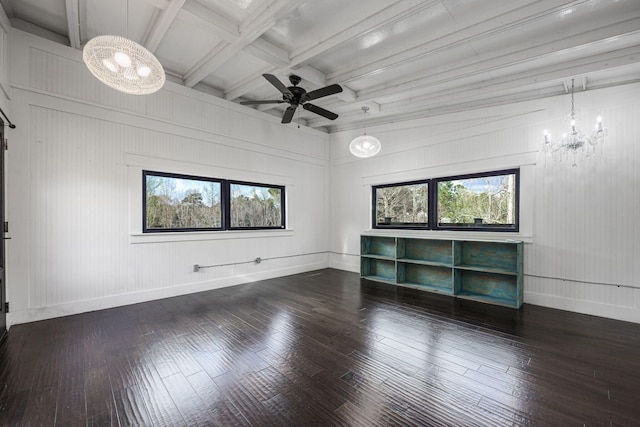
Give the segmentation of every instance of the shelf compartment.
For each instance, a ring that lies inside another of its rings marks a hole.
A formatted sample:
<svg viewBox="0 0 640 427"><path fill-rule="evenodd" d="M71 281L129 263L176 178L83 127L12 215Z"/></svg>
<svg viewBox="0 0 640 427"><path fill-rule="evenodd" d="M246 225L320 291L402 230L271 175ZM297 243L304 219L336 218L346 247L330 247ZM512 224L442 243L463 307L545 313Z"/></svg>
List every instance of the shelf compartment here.
<svg viewBox="0 0 640 427"><path fill-rule="evenodd" d="M398 270L397 274L398 284L436 292L444 293L449 295L453 294L453 276L452 269L448 267L435 266L413 263L398 262L397 268Z"/></svg>
<svg viewBox="0 0 640 427"><path fill-rule="evenodd" d="M503 274L517 274L521 258L519 255L521 244L516 243L494 242L468 241L456 241L454 244L454 266L464 268L469 270L474 269L481 271L492 272Z"/></svg>
<svg viewBox="0 0 640 427"><path fill-rule="evenodd" d="M399 238L397 250L399 259L420 261L434 263L431 265L445 265L450 266L453 264L452 259L452 240L429 240L413 238Z"/></svg>
<svg viewBox="0 0 640 427"><path fill-rule="evenodd" d="M456 265L455 267L456 269L465 270L476 271L490 273L515 276L518 274L516 271L506 270L500 268L486 267L482 267L474 265Z"/></svg>
<svg viewBox="0 0 640 427"><path fill-rule="evenodd" d="M445 267L451 269L452 265L448 263L435 262L418 260L405 258L400 258L396 261L414 264L430 266L439 267Z"/></svg>
<svg viewBox="0 0 640 427"><path fill-rule="evenodd" d="M383 259L361 257L361 277L372 280L390 283L396 283L396 266L394 261Z"/></svg>
<svg viewBox="0 0 640 427"><path fill-rule="evenodd" d="M462 298L501 305L514 308L519 308L522 304L522 296L519 290L518 276L490 273L460 269L454 269L454 291L456 295Z"/></svg>
<svg viewBox="0 0 640 427"><path fill-rule="evenodd" d="M396 258L396 241L395 237L373 236L361 236L361 256L375 256L392 260Z"/></svg>

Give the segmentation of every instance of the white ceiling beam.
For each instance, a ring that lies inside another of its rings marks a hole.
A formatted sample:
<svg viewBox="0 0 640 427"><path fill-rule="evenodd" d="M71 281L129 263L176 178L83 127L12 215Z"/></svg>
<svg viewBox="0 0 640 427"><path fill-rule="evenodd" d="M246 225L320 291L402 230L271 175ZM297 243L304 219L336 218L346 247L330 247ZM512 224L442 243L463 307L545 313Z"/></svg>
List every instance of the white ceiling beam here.
<svg viewBox="0 0 640 427"><path fill-rule="evenodd" d="M343 84L341 86L343 90L341 93L336 94L336 97L345 102L352 102L356 100L357 96L356 92L350 89Z"/></svg>
<svg viewBox="0 0 640 427"><path fill-rule="evenodd" d="M440 109L446 106L462 104L473 101L481 102L485 98L487 103L500 97L513 103L520 95L525 99L533 99L546 96L542 90L538 89L538 95L534 96L526 91L526 87L540 88L547 84L557 88L549 90L558 92L557 85L559 81L563 81L565 91L570 90L567 85L567 79L576 78L614 68L627 66L631 64L640 64L640 46L633 46L619 51L609 52L565 63L561 63L554 66L528 70L518 73L508 74L498 78L452 79L437 85L430 86L428 92L405 92L398 95L402 98L395 101L385 103L382 113L386 115L405 113L413 110ZM376 98L376 95L358 100L364 102ZM331 105L326 108L331 109ZM315 122L310 123L314 126Z"/></svg>
<svg viewBox="0 0 640 427"><path fill-rule="evenodd" d="M224 95L223 92L206 84L200 83L193 87L193 89L219 98L223 98Z"/></svg>
<svg viewBox="0 0 640 427"><path fill-rule="evenodd" d="M224 41L221 41L204 57L199 60L192 68L192 70L198 70L202 68L225 49L228 45L230 44ZM189 74L188 71L183 78L185 82L185 86L193 87L203 79L198 79L196 82L195 78L190 85L187 85L186 80Z"/></svg>
<svg viewBox="0 0 640 427"><path fill-rule="evenodd" d="M277 19L287 11L295 8L302 0L275 0L270 3L264 3L257 9L239 26L240 36L237 40L227 44L223 49L207 54L206 59L202 61L185 73L185 86L192 87L218 68L226 62L238 52L254 41L275 24Z"/></svg>
<svg viewBox="0 0 640 427"><path fill-rule="evenodd" d="M75 49L81 49L80 32L79 5L78 0L65 0L66 15L68 28L68 34L70 46Z"/></svg>
<svg viewBox="0 0 640 427"><path fill-rule="evenodd" d="M330 110L338 112L357 106L368 105L368 102L384 100L384 107L381 112L382 116L408 114L414 110L441 109L450 104L459 104L474 100L480 103L482 98L493 99L502 94L503 100L517 101L519 92L526 91L526 87L542 87L547 84L557 88L558 82L562 82L564 93L570 93L570 78L581 79L586 76L613 68L619 68L636 65L640 65L640 44L629 47L563 62L542 66L533 60L531 65L522 71L508 70L509 66L504 67L507 72L496 69L484 70L463 75L457 74L443 74L430 77L421 82L419 86L415 86L416 82L403 83L375 91L367 90L360 91L358 99L349 106L335 102L322 106ZM330 124L320 119L310 120L310 126L326 126ZM559 57L566 56L566 51L555 52ZM547 96L540 90L538 98ZM536 98L526 95L523 100ZM489 72L495 77L487 78Z"/></svg>
<svg viewBox="0 0 640 427"><path fill-rule="evenodd" d="M168 6L169 0L143 0L145 1L149 4L160 10L165 10Z"/></svg>
<svg viewBox="0 0 640 427"><path fill-rule="evenodd" d="M465 81L484 81L488 72L495 76L499 76L516 73L529 69L537 70L544 69L553 69L557 67L600 57L600 55L610 55L612 51L619 52L629 47L640 45L640 30L629 34L573 46L560 50L554 50L552 46L558 46L559 42L548 46L518 52L516 57L509 55L469 63L463 66L459 64L451 64L446 67L433 68L428 75L409 81L400 81L393 85L383 85L362 90L357 94L361 98L371 99L395 97L399 99L424 92L431 92L441 85L445 84L453 88Z"/></svg>
<svg viewBox="0 0 640 427"><path fill-rule="evenodd" d="M225 91L224 95L225 99L230 100L234 100L239 98L246 93L259 89L263 84L266 80L262 77L258 79L252 76L239 82L232 87ZM278 71L269 65L258 71L261 75L265 73L272 74Z"/></svg>
<svg viewBox="0 0 640 427"><path fill-rule="evenodd" d="M350 23L341 31L337 31L334 35L319 43L314 44L313 46L305 47L291 54L291 60L292 66L303 65L307 61L339 45L350 41L357 37L370 32L372 28L377 28L388 23L398 21L408 16L430 7L435 4L440 3L440 0L434 0L417 2L412 0L401 0L382 10L366 15L358 23Z"/></svg>
<svg viewBox="0 0 640 427"><path fill-rule="evenodd" d="M288 53L284 50L265 40L259 37L250 44L245 47L244 51L276 67L284 68L289 67L290 61Z"/></svg>
<svg viewBox="0 0 640 427"><path fill-rule="evenodd" d="M234 42L239 38L240 34L238 26L229 20L221 16L209 8L194 0L187 0L181 10L188 12L210 24L210 30L218 37L228 42Z"/></svg>
<svg viewBox="0 0 640 427"><path fill-rule="evenodd" d="M185 0L170 0L167 8L162 11L157 18L153 20L150 26L147 30L142 45L152 52L155 52L168 31L170 27L185 3Z"/></svg>
<svg viewBox="0 0 640 427"><path fill-rule="evenodd" d="M471 45L485 38L494 36L500 27L504 31L505 27L511 30L520 26L527 25L554 14L566 6L559 6L555 0L545 0L520 8L516 9L474 25L466 27L422 44L392 55L384 54L384 56L367 64L360 63L354 66L333 72L327 76L330 82L346 82L405 65L413 61L422 60L428 56L447 51L459 45ZM588 32L579 34L559 40L554 34L549 34L546 41L538 40L538 44L524 53L520 51L515 52L512 57L514 61L517 56L524 58L531 54L538 55L544 50L549 52L559 50L578 43L582 44L587 40L595 41L604 38L636 30L640 24L635 20L630 20L621 25L607 26L597 30L592 28ZM292 54L292 64L296 61L296 57ZM503 23L510 22L509 26Z"/></svg>
<svg viewBox="0 0 640 427"><path fill-rule="evenodd" d="M10 19L11 27L27 32L52 41L62 44L66 46L70 45L69 38L56 32L51 31L39 26L23 20L17 18Z"/></svg>

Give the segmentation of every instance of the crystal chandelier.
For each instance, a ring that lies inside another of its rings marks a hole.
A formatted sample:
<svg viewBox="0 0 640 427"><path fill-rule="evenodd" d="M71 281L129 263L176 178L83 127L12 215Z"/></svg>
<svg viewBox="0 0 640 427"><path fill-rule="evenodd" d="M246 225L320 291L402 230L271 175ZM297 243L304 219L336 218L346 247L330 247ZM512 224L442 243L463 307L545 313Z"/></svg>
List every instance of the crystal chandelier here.
<svg viewBox="0 0 640 427"><path fill-rule="evenodd" d="M544 129L544 152L549 154L554 158L559 158L560 161L568 159L571 155L573 158L573 167L577 167L576 158L579 153L588 157L595 151L595 146L600 143L604 142L606 131L602 124L602 118L598 115L593 131L588 135L579 130L576 123L576 119L574 95L574 78L571 81L571 111L569 116L570 122L570 126L568 132L562 134L562 139L558 142L553 141L549 132Z"/></svg>
<svg viewBox="0 0 640 427"><path fill-rule="evenodd" d="M165 74L162 66L155 56L145 48L137 43L124 37L109 35L103 35L92 39L83 47L83 60L92 74L106 85L121 92L139 95L155 93L165 84Z"/></svg>
<svg viewBox="0 0 640 427"><path fill-rule="evenodd" d="M365 115L364 134L353 139L349 146L349 149L352 154L357 157L364 158L375 156L381 149L381 143L377 138L366 134L366 114L369 109L366 105L361 108Z"/></svg>

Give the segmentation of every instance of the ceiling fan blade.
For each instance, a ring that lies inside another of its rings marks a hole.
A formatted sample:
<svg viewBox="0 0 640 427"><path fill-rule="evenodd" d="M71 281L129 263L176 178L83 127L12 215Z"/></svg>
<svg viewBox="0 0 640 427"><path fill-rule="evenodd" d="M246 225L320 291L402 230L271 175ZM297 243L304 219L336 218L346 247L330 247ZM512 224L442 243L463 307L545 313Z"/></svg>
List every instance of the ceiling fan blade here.
<svg viewBox="0 0 640 427"><path fill-rule="evenodd" d="M322 116L326 118L332 120L336 120L334 119L338 118L338 114L332 112L320 107L313 104L305 103L304 105L303 103L303 108L307 110Z"/></svg>
<svg viewBox="0 0 640 427"><path fill-rule="evenodd" d="M343 90L341 86L337 84L334 84L321 88L308 92L304 96L304 101L308 101L320 98L326 96L342 92Z"/></svg>
<svg viewBox="0 0 640 427"><path fill-rule="evenodd" d="M296 106L292 105L287 108L284 113L281 123L284 124L289 123L291 122L296 110Z"/></svg>
<svg viewBox="0 0 640 427"><path fill-rule="evenodd" d="M286 101L282 100L264 100L260 101L248 101L240 102L241 105L259 105L264 104L279 103L283 103Z"/></svg>
<svg viewBox="0 0 640 427"><path fill-rule="evenodd" d="M271 74L262 74L264 78L270 82L277 89L284 95L289 97L293 97L293 95L289 89L275 76Z"/></svg>

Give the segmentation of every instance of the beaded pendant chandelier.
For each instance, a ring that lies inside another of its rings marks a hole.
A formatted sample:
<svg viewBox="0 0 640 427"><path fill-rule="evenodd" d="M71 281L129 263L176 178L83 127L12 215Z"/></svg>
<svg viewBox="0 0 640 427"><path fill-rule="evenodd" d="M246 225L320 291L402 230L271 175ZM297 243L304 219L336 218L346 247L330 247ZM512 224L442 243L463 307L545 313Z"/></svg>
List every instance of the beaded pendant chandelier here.
<svg viewBox="0 0 640 427"><path fill-rule="evenodd" d="M106 85L121 92L138 95L150 94L156 92L165 84L165 74L162 66L155 56L148 50L139 44L124 37L109 35L104 35L93 38L83 48L83 60L92 74Z"/></svg>

